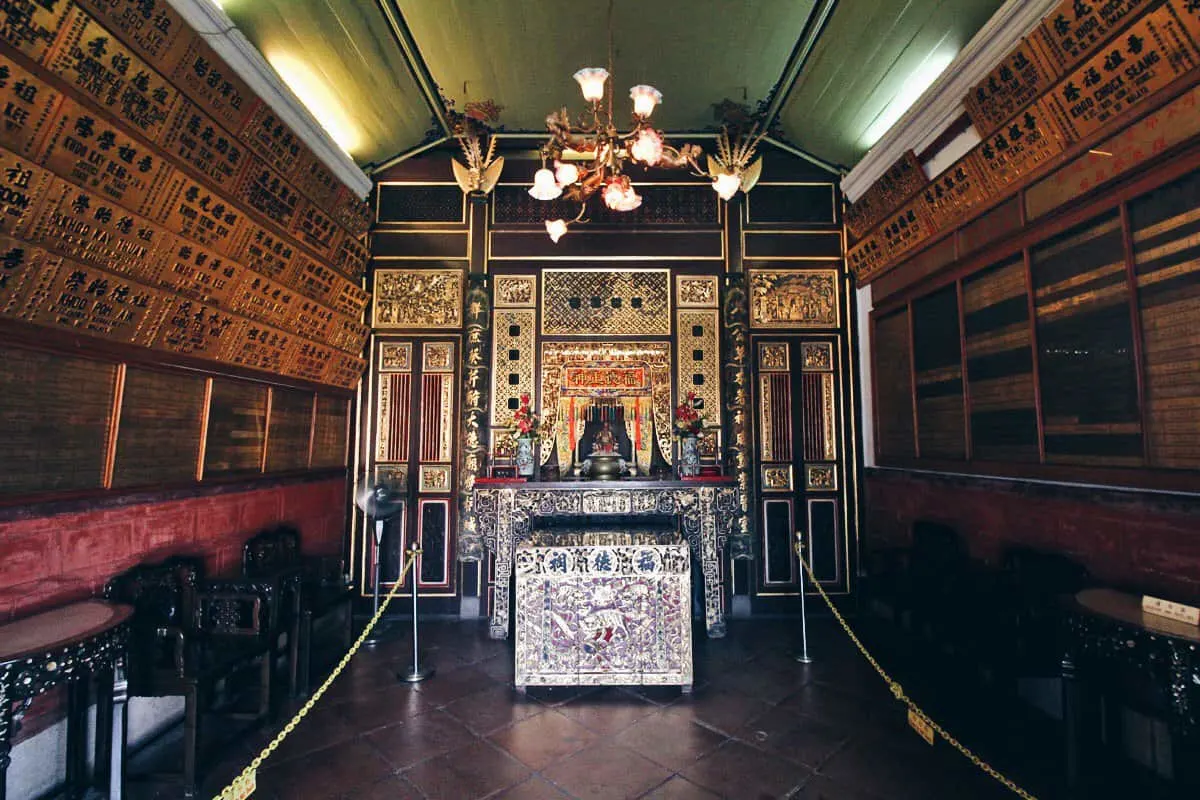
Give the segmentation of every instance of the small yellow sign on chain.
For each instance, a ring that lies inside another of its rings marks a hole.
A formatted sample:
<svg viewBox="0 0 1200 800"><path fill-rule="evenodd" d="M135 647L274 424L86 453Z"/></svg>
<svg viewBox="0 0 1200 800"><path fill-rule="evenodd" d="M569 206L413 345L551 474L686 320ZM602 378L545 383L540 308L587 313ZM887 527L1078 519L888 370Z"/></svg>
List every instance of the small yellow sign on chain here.
<svg viewBox="0 0 1200 800"><path fill-rule="evenodd" d="M919 736L930 746L934 745L935 733L933 727L929 722L910 708L907 715L908 723Z"/></svg>
<svg viewBox="0 0 1200 800"><path fill-rule="evenodd" d="M256 770L250 769L233 780L221 794L220 800L246 800L252 796L256 788Z"/></svg>

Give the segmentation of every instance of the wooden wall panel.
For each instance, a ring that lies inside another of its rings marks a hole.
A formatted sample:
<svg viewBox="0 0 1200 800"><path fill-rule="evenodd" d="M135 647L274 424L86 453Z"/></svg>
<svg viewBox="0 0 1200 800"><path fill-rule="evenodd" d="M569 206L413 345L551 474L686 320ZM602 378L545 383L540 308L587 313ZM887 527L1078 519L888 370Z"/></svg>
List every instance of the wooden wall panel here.
<svg viewBox="0 0 1200 800"><path fill-rule="evenodd" d="M199 458L205 395L206 379L200 375L178 372L162 372L130 367L126 369L117 439L112 485L116 488L188 483L195 480Z"/></svg>
<svg viewBox="0 0 1200 800"><path fill-rule="evenodd" d="M1044 421L1046 458L1049 462L1136 466L1143 463L1137 384L1121 223L1115 210L1062 233L1031 251Z"/></svg>
<svg viewBox="0 0 1200 800"><path fill-rule="evenodd" d="M313 393L276 387L271 389L271 400L265 472L278 472L304 469L308 466L312 427L314 397Z"/></svg>
<svg viewBox="0 0 1200 800"><path fill-rule="evenodd" d="M345 466L346 462L349 405L345 398L318 394L316 406L311 464L312 468Z"/></svg>
<svg viewBox="0 0 1200 800"><path fill-rule="evenodd" d="M876 430L880 459L910 459L916 455L913 407L909 311L904 309L876 318L873 333L875 399L876 403Z"/></svg>
<svg viewBox="0 0 1200 800"><path fill-rule="evenodd" d="M1196 173L1131 202L1129 209L1131 223L1144 367L1147 448L1151 466L1190 469L1200 468L1200 173Z"/></svg>
<svg viewBox="0 0 1200 800"><path fill-rule="evenodd" d="M964 459L965 454L963 388L957 292L953 285L916 301L913 305L913 358L916 386L919 453L924 458Z"/></svg>
<svg viewBox="0 0 1200 800"><path fill-rule="evenodd" d="M963 304L968 384L971 410L970 425L973 458L978 460L1035 461L1039 459L1039 449L1033 366L1033 356L1024 259L1019 255L1002 263L987 268L963 281Z"/></svg>
<svg viewBox="0 0 1200 800"><path fill-rule="evenodd" d="M204 478L229 475L261 472L266 431L266 419L268 387L261 385L218 378L213 380L205 444Z"/></svg>
<svg viewBox="0 0 1200 800"><path fill-rule="evenodd" d="M0 349L0 465L0 495L27 494L55 491L99 489L103 486L117 372L115 364L23 350Z"/></svg>

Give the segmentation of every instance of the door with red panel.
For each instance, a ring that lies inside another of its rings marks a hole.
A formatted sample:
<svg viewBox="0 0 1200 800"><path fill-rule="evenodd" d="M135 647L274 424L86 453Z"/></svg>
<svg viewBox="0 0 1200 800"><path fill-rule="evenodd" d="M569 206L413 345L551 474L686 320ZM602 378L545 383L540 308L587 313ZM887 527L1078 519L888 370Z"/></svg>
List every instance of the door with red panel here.
<svg viewBox="0 0 1200 800"><path fill-rule="evenodd" d="M839 338L834 336L774 336L754 338L755 461L758 491L756 501L757 557L754 606L763 610L790 610L799 594L801 567L795 553L795 533L803 532L806 558L823 587L832 592L848 592L854 507L845 476L854 468L845 428L845 382Z"/></svg>
<svg viewBox="0 0 1200 800"><path fill-rule="evenodd" d="M378 337L375 345L371 466L375 480L389 484L406 497L405 511L387 523L381 553L381 591L388 591L399 576L407 549L416 541L422 551L414 570L420 597L455 597L455 543L457 468L456 455L460 341L456 338ZM375 555L371 535L366 535L363 542L364 592L371 592L371 569ZM411 592L412 578L408 576L401 591Z"/></svg>

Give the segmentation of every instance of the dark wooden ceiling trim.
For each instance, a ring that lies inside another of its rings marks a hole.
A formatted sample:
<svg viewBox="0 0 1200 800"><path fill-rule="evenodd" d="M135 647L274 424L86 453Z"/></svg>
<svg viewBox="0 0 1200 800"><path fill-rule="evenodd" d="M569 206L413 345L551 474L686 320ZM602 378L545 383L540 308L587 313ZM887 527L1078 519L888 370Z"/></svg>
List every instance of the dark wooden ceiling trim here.
<svg viewBox="0 0 1200 800"><path fill-rule="evenodd" d="M837 0L818 0L798 38L795 46L775 86L764 120L764 128L768 130L775 121L801 73L810 55L837 5Z"/></svg>
<svg viewBox="0 0 1200 800"><path fill-rule="evenodd" d="M452 129L447 117L437 85L423 59L413 36L395 0L376 0L377 5L383 14L412 74L418 85L434 119L442 130L444 136L452 136Z"/></svg>

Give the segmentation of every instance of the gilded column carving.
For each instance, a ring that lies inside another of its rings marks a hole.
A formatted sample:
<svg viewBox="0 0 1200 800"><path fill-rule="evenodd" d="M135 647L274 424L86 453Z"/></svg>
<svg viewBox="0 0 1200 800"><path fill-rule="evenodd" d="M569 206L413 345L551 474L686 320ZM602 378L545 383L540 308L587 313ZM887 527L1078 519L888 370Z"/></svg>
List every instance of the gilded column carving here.
<svg viewBox="0 0 1200 800"><path fill-rule="evenodd" d="M460 486L460 528L458 538L459 558L464 561L480 561L483 557L483 543L478 530L473 500L475 479L484 471L487 456L488 404L488 374L491 302L487 276L471 274L465 300L465 323L463 421L463 456Z"/></svg>
<svg viewBox="0 0 1200 800"><path fill-rule="evenodd" d="M751 559L753 551L750 529L750 511L752 490L751 475L749 412L750 349L748 339L748 299L745 273L726 275L726 288L723 312L726 334L724 377L727 390L724 398L728 431L726 450L726 462L737 482L740 496L740 515L730 536L729 547L731 556L736 559Z"/></svg>

